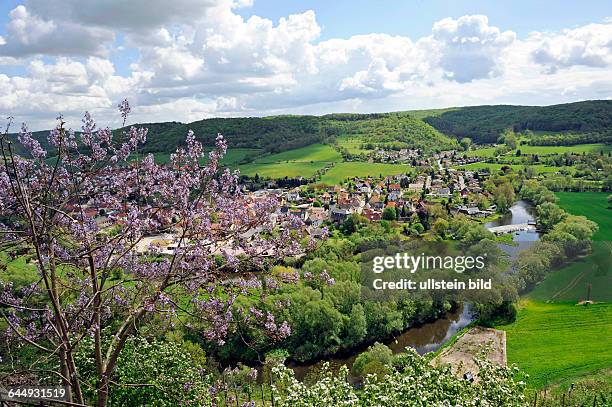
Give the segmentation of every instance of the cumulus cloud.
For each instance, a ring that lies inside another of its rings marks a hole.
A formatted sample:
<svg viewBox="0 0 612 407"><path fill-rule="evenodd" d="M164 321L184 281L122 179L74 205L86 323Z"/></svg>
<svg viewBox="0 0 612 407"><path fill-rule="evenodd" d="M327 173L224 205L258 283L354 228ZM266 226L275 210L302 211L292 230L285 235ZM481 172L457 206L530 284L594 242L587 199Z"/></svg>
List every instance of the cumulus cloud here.
<svg viewBox="0 0 612 407"><path fill-rule="evenodd" d="M437 58L438 62L448 78L460 82L465 82L500 75L503 68L500 64L500 56L505 48L512 44L516 38L516 34L510 30L502 32L499 28L489 25L487 17L482 15L474 15L470 16L463 16L457 19L446 18L434 24L431 37L423 41L422 46L429 46Z"/></svg>
<svg viewBox="0 0 612 407"><path fill-rule="evenodd" d="M22 114L28 121L49 127L43 119L53 118L58 111L74 117L87 108L106 118L116 118L114 106L126 96L134 106L134 121L180 120L190 121L213 116L257 115L287 113L323 113L337 111L379 111L489 103L551 103L591 97L610 97L601 91L612 88L608 72L611 63L612 21L588 25L556 33L533 33L520 40L513 31L498 28L485 16L477 15L443 19L433 24L431 34L418 39L377 33L320 40L322 30L314 11L305 11L272 21L255 15L244 19L235 8L251 6L252 0L133 0L25 0L24 4L11 11L5 33L0 39L0 113ZM114 59L119 49L130 52L131 60L116 72ZM2 73L2 64L21 64L26 71L13 70Z"/></svg>
<svg viewBox="0 0 612 407"><path fill-rule="evenodd" d="M571 30L566 30L559 35L535 33L530 40L536 44L532 54L533 60L537 63L545 66L552 72L564 67L570 67L579 65L598 68L605 67L612 65L612 20L604 24L591 24Z"/></svg>
<svg viewBox="0 0 612 407"><path fill-rule="evenodd" d="M42 18L30 12L25 6L19 5L9 13L10 20L7 26L7 37L0 42L0 55L18 57L40 54L51 55L103 55L107 53L104 44L114 39L114 35L111 31L94 27L89 27L68 21L60 23Z"/></svg>

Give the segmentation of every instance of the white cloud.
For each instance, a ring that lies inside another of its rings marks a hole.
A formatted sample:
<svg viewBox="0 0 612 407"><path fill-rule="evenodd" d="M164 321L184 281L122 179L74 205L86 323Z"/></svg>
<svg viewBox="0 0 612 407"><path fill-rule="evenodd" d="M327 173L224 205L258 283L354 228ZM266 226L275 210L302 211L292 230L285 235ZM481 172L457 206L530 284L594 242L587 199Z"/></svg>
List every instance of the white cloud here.
<svg viewBox="0 0 612 407"><path fill-rule="evenodd" d="M19 5L9 13L10 20L7 26L7 35L0 47L0 55L18 57L41 54L48 55L106 55L104 44L114 39L114 32L104 29L84 26L70 21L64 21L60 23L42 18L35 14L31 14L25 6Z"/></svg>
<svg viewBox="0 0 612 407"><path fill-rule="evenodd" d="M515 33L511 31L501 32L499 28L488 25L488 17L481 15L463 16L457 19L446 18L433 24L432 37L423 40L422 45L431 49L432 53L437 54L437 61L449 79L459 82L469 82L473 80L496 76L501 74L502 67L499 62L500 55L504 49L513 43L516 37Z"/></svg>
<svg viewBox="0 0 612 407"><path fill-rule="evenodd" d="M536 45L532 55L534 61L549 68L550 72L560 68L580 65L599 68L612 65L612 21L608 21L607 24L591 24L571 30L566 30L560 34L534 34L530 40Z"/></svg>
<svg viewBox="0 0 612 407"><path fill-rule="evenodd" d="M356 35L346 39L319 40L322 30L313 11L306 11L273 21L256 16L246 19L236 13L235 8L251 6L252 1L212 0L139 0L128 2L117 0L29 0L12 10L4 39L0 39L0 65L21 63L27 72L18 74L0 74L0 113L20 114L26 119L43 127L60 111L75 119L84 109L92 110L105 119L116 119L115 105L126 96L135 105L133 120L144 121L178 120L190 121L212 116L258 115L284 113L323 113L337 111L381 111L490 103L553 103L587 98L608 97L612 84L608 71L611 63L612 22L588 25L556 33L533 33L521 40L511 30L502 30L480 15L444 19L434 23L430 35L419 38L381 34ZM122 69L115 69L114 58L118 51L136 54L125 74L125 60ZM53 58L39 59L36 55L47 55Z"/></svg>

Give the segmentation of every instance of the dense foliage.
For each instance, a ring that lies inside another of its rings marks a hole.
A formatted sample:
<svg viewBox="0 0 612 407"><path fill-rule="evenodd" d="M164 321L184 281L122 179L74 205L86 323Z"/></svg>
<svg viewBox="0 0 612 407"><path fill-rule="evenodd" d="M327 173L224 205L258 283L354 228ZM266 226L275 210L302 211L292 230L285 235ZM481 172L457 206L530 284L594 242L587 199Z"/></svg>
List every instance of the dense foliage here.
<svg viewBox="0 0 612 407"><path fill-rule="evenodd" d="M388 366L389 373L380 377L373 375L368 376L361 391L354 390L347 380L348 371L345 367L337 374L327 373L311 387L297 381L290 370L282 366L275 367L274 372L280 379L275 388L279 406L413 406L496 406L523 406L527 403L524 394L525 382L518 380L518 369L494 364L484 359L475 359L480 371L476 381L472 382L456 376L449 367L432 367L429 363L429 359L421 357L413 349L407 348L406 352L394 357Z"/></svg>
<svg viewBox="0 0 612 407"><path fill-rule="evenodd" d="M459 137L469 137L480 143L491 143L496 141L498 136L505 129L511 128L515 131L531 130L536 131L567 132L583 132L600 133L609 130L612 125L612 101L604 100L597 100L555 105L542 107L532 106L520 106L502 105L466 107L445 111L440 114L434 112L423 120L442 132ZM601 140L596 140L587 142L596 142Z"/></svg>

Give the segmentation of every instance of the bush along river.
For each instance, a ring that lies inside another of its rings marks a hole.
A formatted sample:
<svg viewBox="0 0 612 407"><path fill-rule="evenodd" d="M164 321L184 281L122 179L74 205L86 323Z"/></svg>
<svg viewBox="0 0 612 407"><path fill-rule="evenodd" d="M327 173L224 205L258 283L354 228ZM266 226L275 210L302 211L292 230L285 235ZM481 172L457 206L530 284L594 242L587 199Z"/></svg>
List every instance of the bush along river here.
<svg viewBox="0 0 612 407"><path fill-rule="evenodd" d="M447 312L443 318L408 329L397 336L386 341L380 341L391 349L394 354L403 352L406 347L413 347L421 355L438 349L460 330L471 323L473 319L470 304L464 304L451 311ZM349 381L354 384L360 384L360 378L353 375L351 371L354 362L358 355L368 348L367 347L354 350L351 354L340 357L333 357L306 364L299 364L289 361L288 366L294 371L296 379L300 381L310 382L318 378L323 369L324 363L329 363L330 371L337 371L345 364L349 369Z"/></svg>
<svg viewBox="0 0 612 407"><path fill-rule="evenodd" d="M421 355L438 350L459 331L471 323L475 318L469 303L465 303L446 313L444 317L437 320L414 327L409 328L400 334L388 340L382 342L391 349L393 353L402 353L406 347L412 347ZM294 371L296 379L300 381L311 382L319 377L325 363L329 363L330 371L337 371L345 364L349 369L349 380L355 385L359 385L361 378L352 375L351 369L355 360L359 354L368 348L363 346L341 356L327 358L304 364L289 361L287 365ZM528 201L520 200L515 203L506 214L491 222L486 223L484 227L491 228L502 226L535 223L536 210ZM511 259L515 259L520 250L524 250L540 238L540 234L534 230L523 230L513 232L513 244L500 243L500 248L506 252Z"/></svg>

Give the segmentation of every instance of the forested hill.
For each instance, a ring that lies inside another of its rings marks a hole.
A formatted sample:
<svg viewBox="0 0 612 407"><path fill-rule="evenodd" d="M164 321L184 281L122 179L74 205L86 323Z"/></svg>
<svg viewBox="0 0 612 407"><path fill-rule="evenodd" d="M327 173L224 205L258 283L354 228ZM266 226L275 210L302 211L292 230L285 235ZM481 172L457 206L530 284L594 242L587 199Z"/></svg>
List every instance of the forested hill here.
<svg viewBox="0 0 612 407"><path fill-rule="evenodd" d="M490 105L415 112L415 117L419 117L443 133L459 137L471 137L475 142L486 143L494 142L503 130L511 128L515 131L531 130L536 131L565 132L575 132L601 134L609 134L612 128L612 100L595 100L541 107L534 106Z"/></svg>
<svg viewBox="0 0 612 407"><path fill-rule="evenodd" d="M531 130L537 131L589 133L587 137L595 138L599 141L612 142L612 101L586 101L542 107L505 105L464 107L434 110L365 114L333 114L321 116L294 115L244 118L217 118L201 120L187 124L174 122L136 124L150 129L144 151L165 153L173 151L184 142L187 131L191 129L206 146L213 146L217 133L223 134L232 148L257 148L264 154L290 150L319 142L333 142L334 138L345 136L359 136L375 143L400 142L404 145L430 150L453 148L456 144L455 138L468 137L479 143L493 143L505 129L512 128L516 131ZM47 144L47 130L33 134L45 148ZM17 153L22 153L17 142L15 146ZM120 128L115 133L122 133Z"/></svg>
<svg viewBox="0 0 612 407"><path fill-rule="evenodd" d="M386 142L399 141L427 150L454 146L455 141L439 132L426 123L406 114L385 113L381 114L338 114L322 116L275 116L260 118L224 118L207 119L187 124L172 123L142 124L150 129L145 151L164 152L172 151L184 141L187 130L192 129L198 138L207 146L212 146L218 132L227 139L229 146L237 148L257 148L272 153L289 150L320 142L330 141L334 138L346 135L366 135L373 141Z"/></svg>
<svg viewBox="0 0 612 407"><path fill-rule="evenodd" d="M339 114L323 116L301 116L295 115L242 118L216 118L202 120L186 124L175 122L153 123L142 123L135 125L145 127L149 129L144 152L171 152L184 143L186 135L189 129L193 130L197 138L206 146L213 146L217 134L222 133L231 148L255 148L261 150L261 154L274 153L290 150L320 142L333 142L334 138L349 135L367 136L369 141L384 142L400 141L412 146L428 150L451 148L457 144L455 140L439 132L428 124L407 114L389 113L380 114ZM48 132L37 132L33 134L46 148ZM116 129L115 134L120 135L124 129ZM14 140L17 135L10 135Z"/></svg>

